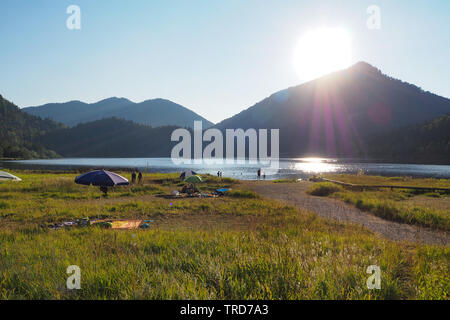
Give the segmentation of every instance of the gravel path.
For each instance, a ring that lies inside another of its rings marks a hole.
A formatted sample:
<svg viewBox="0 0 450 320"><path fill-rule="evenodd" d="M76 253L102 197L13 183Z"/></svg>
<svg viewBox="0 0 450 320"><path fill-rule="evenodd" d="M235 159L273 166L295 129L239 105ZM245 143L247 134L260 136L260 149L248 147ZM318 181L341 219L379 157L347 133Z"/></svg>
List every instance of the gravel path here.
<svg viewBox="0 0 450 320"><path fill-rule="evenodd" d="M342 201L325 197L310 196L306 193L312 182L284 183L275 183L267 181L249 181L244 182L247 188L256 192L265 197L284 201L299 208L315 212L322 217L335 220L346 223L353 223L361 225L372 231L392 240L424 243L429 244L448 245L450 242L450 234L443 231L437 231L422 227L389 221L378 217L349 205Z"/></svg>

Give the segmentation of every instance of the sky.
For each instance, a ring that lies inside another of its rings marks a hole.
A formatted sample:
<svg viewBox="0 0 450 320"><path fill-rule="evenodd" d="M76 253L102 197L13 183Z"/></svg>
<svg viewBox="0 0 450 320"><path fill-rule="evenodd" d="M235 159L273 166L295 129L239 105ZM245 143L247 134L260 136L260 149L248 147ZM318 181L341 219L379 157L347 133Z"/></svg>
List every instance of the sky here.
<svg viewBox="0 0 450 320"><path fill-rule="evenodd" d="M384 73L445 97L450 98L450 1L380 0L331 1L271 0L132 0L0 0L0 94L20 107L75 100L91 103L110 97L125 97L135 102L156 98L165 98L185 106L215 123L234 115L278 91L304 82L294 64L294 54L300 38L309 30L324 27L344 29L348 33L351 44L351 62L365 61L377 67ZM66 11L69 5L78 5L81 11L81 29L68 29L66 23L70 15ZM368 29L367 22L370 16L366 8L375 4L380 10L380 29Z"/></svg>

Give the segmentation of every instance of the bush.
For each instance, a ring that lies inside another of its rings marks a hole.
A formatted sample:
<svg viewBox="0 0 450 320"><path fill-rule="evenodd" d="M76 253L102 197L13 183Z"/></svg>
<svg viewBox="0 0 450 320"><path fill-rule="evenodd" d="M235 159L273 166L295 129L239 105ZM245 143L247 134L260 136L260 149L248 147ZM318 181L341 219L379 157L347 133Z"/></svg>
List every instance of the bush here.
<svg viewBox="0 0 450 320"><path fill-rule="evenodd" d="M236 191L232 191L226 192L226 195L231 197L238 198L259 198L259 195L256 193L251 191L245 190L234 190Z"/></svg>
<svg viewBox="0 0 450 320"><path fill-rule="evenodd" d="M309 194L317 196L327 196L334 193L342 190L342 188L338 185L328 182L322 182L320 183L315 183L308 191Z"/></svg>
<svg viewBox="0 0 450 320"><path fill-rule="evenodd" d="M0 201L0 209L6 209L10 208L10 207L9 203L4 201Z"/></svg>

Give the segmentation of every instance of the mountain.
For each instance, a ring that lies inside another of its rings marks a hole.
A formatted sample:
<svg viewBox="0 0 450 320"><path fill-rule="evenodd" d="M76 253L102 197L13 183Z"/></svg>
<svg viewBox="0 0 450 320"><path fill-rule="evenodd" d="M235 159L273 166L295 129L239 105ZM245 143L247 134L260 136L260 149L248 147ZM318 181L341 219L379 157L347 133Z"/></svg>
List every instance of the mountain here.
<svg viewBox="0 0 450 320"><path fill-rule="evenodd" d="M379 159L383 161L393 161L450 164L450 100L425 91L414 85L389 77L376 68L364 62L360 62L349 68L276 93L236 115L219 123L215 127L221 129L251 128L260 129L280 129L280 157L316 156ZM0 157L52 157L58 154L64 157L168 157L176 142L170 142L170 134L179 126L189 127L198 116L184 107L163 99L149 100L137 104L123 98L111 98L92 104L74 101L63 104L53 104L22 110L0 96ZM39 113L42 118L52 116L58 120L76 126L68 128L49 119L44 120L22 111ZM160 126L166 122L174 123L173 126ZM145 123L150 120L153 127L135 122Z"/></svg>
<svg viewBox="0 0 450 320"><path fill-rule="evenodd" d="M386 159L390 161L409 163L429 163L450 165L450 114L437 118L420 125L409 126L381 134L372 138L369 142L369 154L373 157L382 160Z"/></svg>
<svg viewBox="0 0 450 320"><path fill-rule="evenodd" d="M173 146L178 142L170 142L171 133L178 127L172 126L166 126L154 128L145 125L137 124L128 120L113 118L109 118L76 125L70 128L63 128L47 133L41 140L46 147L55 151L64 157L169 157Z"/></svg>
<svg viewBox="0 0 450 320"><path fill-rule="evenodd" d="M192 127L195 120L199 120L203 121L203 127L208 128L214 124L190 110L180 105L165 99L155 99L149 100L139 103L135 103L127 99L113 97L90 104L79 101L72 101L64 103L52 103L39 106L22 108L22 110L30 114L44 118L49 118L56 121L61 122L69 126L74 126L80 123L84 123L107 118L115 117L133 121L137 123L148 125L155 127L170 125L181 127Z"/></svg>
<svg viewBox="0 0 450 320"><path fill-rule="evenodd" d="M43 120L38 117L33 116L23 112L15 105L4 98L0 95L0 158L21 158L56 157L56 153L44 147L40 141L42 136L54 130L60 129L64 126L51 120Z"/></svg>
<svg viewBox="0 0 450 320"><path fill-rule="evenodd" d="M351 67L320 78L276 93L238 114L215 125L218 129L255 128L280 129L280 156L285 157L313 156L346 157L363 157L368 155L369 141L374 136L399 128L421 123L450 113L450 100L425 91L414 85L389 77L376 68L365 62L359 62Z"/></svg>
<svg viewBox="0 0 450 320"><path fill-rule="evenodd" d="M127 120L114 118L109 118L78 125L71 128L57 128L40 137L40 143L49 149L54 150L59 154L65 157L170 157L171 150L177 142L171 142L170 137L173 130L178 127L169 126L154 128L148 126L137 124ZM398 128L374 136L369 139L367 154L374 159L392 162L450 164L450 115L445 115L422 124Z"/></svg>

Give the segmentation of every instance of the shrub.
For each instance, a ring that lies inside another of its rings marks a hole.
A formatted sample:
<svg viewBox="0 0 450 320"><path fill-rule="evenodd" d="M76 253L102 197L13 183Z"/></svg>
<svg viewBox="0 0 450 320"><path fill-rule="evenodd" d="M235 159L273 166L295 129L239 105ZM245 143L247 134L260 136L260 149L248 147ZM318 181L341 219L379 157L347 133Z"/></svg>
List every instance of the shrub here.
<svg viewBox="0 0 450 320"><path fill-rule="evenodd" d="M256 193L252 191L244 190L233 190L235 191L230 191L226 193L226 195L231 197L238 198L259 198L259 195Z"/></svg>
<svg viewBox="0 0 450 320"><path fill-rule="evenodd" d="M10 206L8 202L4 201L0 201L0 209L6 209L10 208Z"/></svg>
<svg viewBox="0 0 450 320"><path fill-rule="evenodd" d="M315 183L308 191L309 194L317 196L327 196L334 193L342 190L342 188L338 185L328 182L322 182L320 183Z"/></svg>

